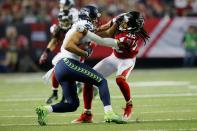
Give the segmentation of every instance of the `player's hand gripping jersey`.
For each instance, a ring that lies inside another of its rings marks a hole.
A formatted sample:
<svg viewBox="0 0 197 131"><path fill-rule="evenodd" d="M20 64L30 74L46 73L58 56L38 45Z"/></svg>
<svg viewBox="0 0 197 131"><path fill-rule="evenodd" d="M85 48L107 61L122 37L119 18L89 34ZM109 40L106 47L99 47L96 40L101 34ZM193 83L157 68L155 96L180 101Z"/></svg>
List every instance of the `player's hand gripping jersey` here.
<svg viewBox="0 0 197 131"><path fill-rule="evenodd" d="M114 53L116 57L121 58L132 58L136 57L136 56L138 53L141 46L138 42L138 38L133 34L126 32L123 32L119 33L115 35L115 39L119 40L120 44L119 42L120 45L118 49L114 49Z"/></svg>

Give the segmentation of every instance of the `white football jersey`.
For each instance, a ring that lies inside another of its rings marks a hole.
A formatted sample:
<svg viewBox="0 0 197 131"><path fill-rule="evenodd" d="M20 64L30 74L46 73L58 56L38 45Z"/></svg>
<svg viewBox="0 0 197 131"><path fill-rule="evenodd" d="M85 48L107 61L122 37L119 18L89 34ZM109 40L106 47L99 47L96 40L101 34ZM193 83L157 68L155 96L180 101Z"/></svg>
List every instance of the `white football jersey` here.
<svg viewBox="0 0 197 131"><path fill-rule="evenodd" d="M80 20L75 23L73 25L70 30L69 30L65 36L63 43L63 45L61 47L61 52L62 56L65 56L63 57L74 59L79 61L80 60L80 56L77 55L68 51L65 49L64 48L65 44L69 43L68 42L69 36L70 38L72 34L77 31L77 27L80 26L78 25L86 27L88 30L93 31L94 29L94 27L92 23L86 20ZM89 44L90 41L91 43L91 40L85 36L80 40L80 42L78 43L83 44Z"/></svg>

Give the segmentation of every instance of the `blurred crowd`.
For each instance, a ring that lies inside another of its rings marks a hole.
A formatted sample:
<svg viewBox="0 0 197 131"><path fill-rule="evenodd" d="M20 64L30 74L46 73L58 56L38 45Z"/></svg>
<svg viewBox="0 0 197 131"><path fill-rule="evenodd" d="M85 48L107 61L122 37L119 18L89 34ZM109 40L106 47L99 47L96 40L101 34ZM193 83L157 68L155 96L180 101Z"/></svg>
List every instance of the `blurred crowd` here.
<svg viewBox="0 0 197 131"><path fill-rule="evenodd" d="M16 27L22 24L47 23L50 25L56 21L57 21L57 17L59 12L59 0L0 0L0 26L8 25L6 28L1 28L0 33L0 72L10 72L18 70L23 71L38 71L39 69L34 63L29 55L30 53L29 51L31 47L31 39L26 36L26 34L20 34ZM119 14L131 10L137 10L144 14L145 19L157 18L161 18L167 15L171 17L182 16L197 16L197 0L75 0L75 6L78 10L83 6L88 4L92 4L98 7L102 14L102 23L106 22L110 19Z"/></svg>
<svg viewBox="0 0 197 131"><path fill-rule="evenodd" d="M76 0L76 8L80 8L81 6L89 4L93 4L97 6L101 10L104 15L102 16L106 17L104 16L112 17L116 15L129 10L134 9L141 11L146 17L147 18L158 17L162 17L166 15L174 16L195 15L197 14L197 1L195 0ZM0 23L4 22L7 23L13 22L15 23L19 22L20 23L33 23L42 21L49 22L53 21L57 16L59 9L58 10L59 6L58 0L0 0Z"/></svg>
<svg viewBox="0 0 197 131"><path fill-rule="evenodd" d="M37 66L33 61L30 56L30 45L29 41L27 37L21 34L19 34L17 28L14 26L10 25L6 27L5 36L6 37L0 38L0 72L13 72L18 71L23 72L34 71L38 71L40 70Z"/></svg>

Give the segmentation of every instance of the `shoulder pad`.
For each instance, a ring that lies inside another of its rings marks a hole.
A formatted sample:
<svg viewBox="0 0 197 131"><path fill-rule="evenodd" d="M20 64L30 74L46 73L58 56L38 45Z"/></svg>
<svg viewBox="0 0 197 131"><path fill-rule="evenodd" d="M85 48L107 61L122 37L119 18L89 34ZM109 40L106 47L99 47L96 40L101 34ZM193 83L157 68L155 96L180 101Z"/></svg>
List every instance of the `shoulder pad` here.
<svg viewBox="0 0 197 131"><path fill-rule="evenodd" d="M74 28L77 28L79 26L83 26L89 30L92 31L94 30L94 28L93 24L85 20L82 20L78 21L74 24L73 25Z"/></svg>

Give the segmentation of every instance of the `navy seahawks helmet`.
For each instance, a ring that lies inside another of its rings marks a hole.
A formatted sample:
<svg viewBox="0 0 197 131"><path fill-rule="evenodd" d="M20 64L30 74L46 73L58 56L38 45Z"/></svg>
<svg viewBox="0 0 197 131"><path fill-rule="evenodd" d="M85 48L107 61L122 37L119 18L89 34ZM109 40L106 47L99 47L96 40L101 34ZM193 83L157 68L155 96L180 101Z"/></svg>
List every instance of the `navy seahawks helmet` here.
<svg viewBox="0 0 197 131"><path fill-rule="evenodd" d="M91 5L86 5L88 6L84 6L83 9L82 7L79 13L79 18L83 20L93 21L94 20L98 20L96 19L100 17L100 15L101 15L96 7Z"/></svg>

